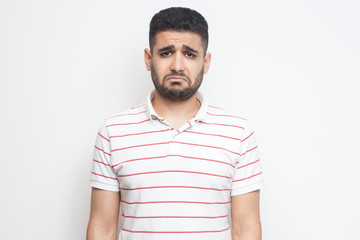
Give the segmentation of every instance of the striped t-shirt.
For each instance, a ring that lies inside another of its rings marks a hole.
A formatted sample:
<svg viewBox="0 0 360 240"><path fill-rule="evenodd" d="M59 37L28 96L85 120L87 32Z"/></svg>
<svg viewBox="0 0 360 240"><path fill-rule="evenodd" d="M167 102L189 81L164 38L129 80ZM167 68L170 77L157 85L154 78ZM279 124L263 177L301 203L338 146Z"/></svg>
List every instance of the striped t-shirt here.
<svg viewBox="0 0 360 240"><path fill-rule="evenodd" d="M95 146L91 179L91 186L105 190L121 192L121 240L215 240L231 240L231 234L228 222L231 196L247 193L261 188L263 184L263 179L257 145L255 141L254 134L246 119L238 116L216 107L208 105L207 101L204 95L198 92L197 96L202 105L195 117L178 129L174 129L154 111L151 101L154 94L150 94L146 102L105 120L99 131Z"/></svg>

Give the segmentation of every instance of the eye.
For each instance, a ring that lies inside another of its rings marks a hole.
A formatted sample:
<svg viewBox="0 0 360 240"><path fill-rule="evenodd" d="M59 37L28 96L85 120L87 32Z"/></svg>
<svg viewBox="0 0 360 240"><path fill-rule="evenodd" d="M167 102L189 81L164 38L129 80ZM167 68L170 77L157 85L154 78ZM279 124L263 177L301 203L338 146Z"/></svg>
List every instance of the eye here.
<svg viewBox="0 0 360 240"><path fill-rule="evenodd" d="M185 52L184 55L188 58L194 58L197 56L193 54L194 53L189 52Z"/></svg>
<svg viewBox="0 0 360 240"><path fill-rule="evenodd" d="M172 54L172 52L168 51L160 53L160 55L165 57L173 55Z"/></svg>

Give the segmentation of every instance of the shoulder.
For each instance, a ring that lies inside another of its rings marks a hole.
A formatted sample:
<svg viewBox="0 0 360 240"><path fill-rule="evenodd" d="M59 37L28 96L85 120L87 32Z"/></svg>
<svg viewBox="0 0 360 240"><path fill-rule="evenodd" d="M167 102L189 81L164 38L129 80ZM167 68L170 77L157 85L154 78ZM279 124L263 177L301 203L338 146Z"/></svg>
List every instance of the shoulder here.
<svg viewBox="0 0 360 240"><path fill-rule="evenodd" d="M245 128L248 123L248 121L243 115L239 114L236 112L212 105L208 105L207 112L207 119L215 121L227 122L225 123L236 125L240 127Z"/></svg>
<svg viewBox="0 0 360 240"><path fill-rule="evenodd" d="M107 117L104 122L104 124L106 127L119 124L125 124L129 122L130 123L139 120L143 120L147 118L146 114L145 103L143 103L127 109L111 116Z"/></svg>

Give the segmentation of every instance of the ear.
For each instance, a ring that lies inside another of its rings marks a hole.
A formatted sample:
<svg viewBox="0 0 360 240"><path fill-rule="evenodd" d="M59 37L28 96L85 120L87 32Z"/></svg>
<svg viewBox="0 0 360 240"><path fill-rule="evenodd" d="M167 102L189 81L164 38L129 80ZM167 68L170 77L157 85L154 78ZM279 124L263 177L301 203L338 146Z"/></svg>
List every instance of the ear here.
<svg viewBox="0 0 360 240"><path fill-rule="evenodd" d="M205 75L208 71L210 67L211 59L211 54L210 52L206 54L204 58L204 73Z"/></svg>
<svg viewBox="0 0 360 240"><path fill-rule="evenodd" d="M144 58L147 71L150 71L151 69L151 61L152 57L151 52L150 50L146 48L144 51Z"/></svg>

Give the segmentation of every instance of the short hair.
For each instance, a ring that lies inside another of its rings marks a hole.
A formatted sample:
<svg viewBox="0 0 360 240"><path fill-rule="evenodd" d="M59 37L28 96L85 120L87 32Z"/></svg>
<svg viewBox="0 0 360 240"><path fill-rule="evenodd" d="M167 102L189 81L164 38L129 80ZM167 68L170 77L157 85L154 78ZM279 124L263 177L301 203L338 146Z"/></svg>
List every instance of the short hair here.
<svg viewBox="0 0 360 240"><path fill-rule="evenodd" d="M179 7L171 7L160 11L153 16L150 22L149 38L149 42L151 53L155 44L156 38L156 34L160 32L166 31L170 31L189 32L196 33L200 35L204 51L204 55L206 53L208 44L208 25L206 20L201 14L196 11L189 8Z"/></svg>

